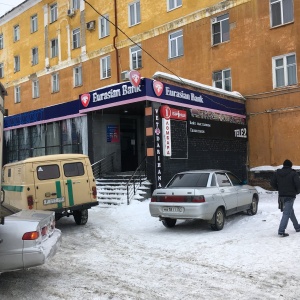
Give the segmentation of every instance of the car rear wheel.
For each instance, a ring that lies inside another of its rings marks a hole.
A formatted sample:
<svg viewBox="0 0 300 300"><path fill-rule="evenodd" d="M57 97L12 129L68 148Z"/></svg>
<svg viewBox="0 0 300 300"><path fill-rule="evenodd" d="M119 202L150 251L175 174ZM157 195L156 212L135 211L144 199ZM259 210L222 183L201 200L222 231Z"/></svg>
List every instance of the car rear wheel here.
<svg viewBox="0 0 300 300"><path fill-rule="evenodd" d="M73 216L76 224L79 225L85 225L87 223L88 219L88 210L86 209L82 209L84 210L77 210L73 211Z"/></svg>
<svg viewBox="0 0 300 300"><path fill-rule="evenodd" d="M224 210L223 209L219 207L216 211L214 215L214 222L215 223L211 224L211 228L216 231L222 230L224 226L225 218Z"/></svg>
<svg viewBox="0 0 300 300"><path fill-rule="evenodd" d="M163 225L168 228L171 228L175 226L177 221L176 219L174 219L166 218L162 220Z"/></svg>
<svg viewBox="0 0 300 300"><path fill-rule="evenodd" d="M255 215L257 213L258 207L258 201L256 197L253 197L252 200L251 206L249 210L247 210L248 215Z"/></svg>

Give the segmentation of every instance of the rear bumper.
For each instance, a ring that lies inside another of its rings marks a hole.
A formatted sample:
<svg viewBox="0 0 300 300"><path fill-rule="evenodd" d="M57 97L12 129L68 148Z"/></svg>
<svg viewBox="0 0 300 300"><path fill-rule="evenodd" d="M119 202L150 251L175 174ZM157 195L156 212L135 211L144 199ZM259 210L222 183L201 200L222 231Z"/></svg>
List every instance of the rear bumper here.
<svg viewBox="0 0 300 300"><path fill-rule="evenodd" d="M91 207L99 205L99 202L97 201L93 202L90 202L77 205L75 205L71 207L58 208L51 210L57 213L62 213L69 210L70 211L81 210L86 209L90 209Z"/></svg>
<svg viewBox="0 0 300 300"><path fill-rule="evenodd" d="M57 251L60 247L62 239L61 235L61 231L59 229L55 229L53 233L49 238L38 245L27 247L25 242L23 249L17 249L13 252L6 255L0 256L0 273L3 272L13 271L28 268L42 265L55 255Z"/></svg>
<svg viewBox="0 0 300 300"><path fill-rule="evenodd" d="M215 207L208 203L188 203L190 204L184 203L170 203L150 202L149 207L150 213L152 217L168 218L177 219L194 219L211 220L213 216L215 211ZM170 211L166 211L166 208L176 208L179 207L180 211L176 212Z"/></svg>
<svg viewBox="0 0 300 300"><path fill-rule="evenodd" d="M23 256L24 268L27 268L36 266L41 265L45 263L56 254L57 251L60 247L62 239L61 235L61 231L59 229L55 229L54 233L49 238L36 248L32 249L33 248L25 249L24 248Z"/></svg>

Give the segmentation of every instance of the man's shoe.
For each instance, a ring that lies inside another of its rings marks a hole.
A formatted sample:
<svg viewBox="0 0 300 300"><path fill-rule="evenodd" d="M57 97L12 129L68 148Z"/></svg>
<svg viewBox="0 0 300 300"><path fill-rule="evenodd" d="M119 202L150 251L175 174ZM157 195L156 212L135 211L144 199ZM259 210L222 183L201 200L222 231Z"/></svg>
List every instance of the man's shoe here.
<svg viewBox="0 0 300 300"><path fill-rule="evenodd" d="M300 228L299 228L295 230L297 231L295 232L300 232Z"/></svg>
<svg viewBox="0 0 300 300"><path fill-rule="evenodd" d="M278 233L278 235L282 237L286 237L290 235L287 233Z"/></svg>

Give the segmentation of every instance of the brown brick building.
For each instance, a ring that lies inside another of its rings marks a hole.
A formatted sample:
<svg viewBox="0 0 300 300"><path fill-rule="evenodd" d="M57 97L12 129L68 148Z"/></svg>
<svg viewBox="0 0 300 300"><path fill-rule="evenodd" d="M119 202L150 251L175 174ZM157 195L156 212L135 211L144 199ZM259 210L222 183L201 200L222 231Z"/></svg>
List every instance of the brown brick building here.
<svg viewBox="0 0 300 300"><path fill-rule="evenodd" d="M153 1L147 0L81 1L72 0L44 1L28 0L0 18L0 78L8 93L6 104L10 114L5 126L6 148L6 162L28 156L60 152L88 152L94 162L114 150L112 144L105 144L105 154L91 145L97 135L106 136L109 124L116 123L122 132L124 147L136 147L140 161L144 154L152 153L142 138L146 133L145 110L152 102L145 98L143 104L132 103L103 107L88 113L80 113L78 106L80 95L126 81L127 70L138 70L143 77L151 79L156 72L168 73L176 78L181 78L230 91L238 91L245 99L248 129L248 143L243 156L237 161L247 169L263 165L279 165L287 157L296 164L300 164L297 140L299 134L297 128L299 122L298 51L298 42L300 3L294 0L229 0L221 1L213 0L199 1L173 0ZM233 157L228 163L211 163L212 167L230 167L234 161ZM92 122L103 122L104 118L110 118L103 128ZM216 107L199 106L202 111L213 111ZM175 85L191 89L186 83L173 81ZM228 116L225 106L216 110ZM177 105L184 109L193 109L187 104ZM230 93L229 97L234 103L236 98ZM233 112L241 118L246 114ZM220 91L217 96L224 97L224 92ZM57 109L45 108L57 105ZM141 137L137 146L137 136Z"/></svg>

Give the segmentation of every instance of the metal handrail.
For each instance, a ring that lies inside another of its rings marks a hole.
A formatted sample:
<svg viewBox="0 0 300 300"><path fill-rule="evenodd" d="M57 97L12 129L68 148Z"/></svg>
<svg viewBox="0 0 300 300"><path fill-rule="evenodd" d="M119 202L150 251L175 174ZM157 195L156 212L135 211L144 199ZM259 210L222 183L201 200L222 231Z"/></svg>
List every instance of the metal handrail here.
<svg viewBox="0 0 300 300"><path fill-rule="evenodd" d="M141 186L143 177L146 176L146 155L144 158L133 174L127 182L126 186L127 194L127 205L129 205L131 200L134 196L136 193L137 189Z"/></svg>
<svg viewBox="0 0 300 300"><path fill-rule="evenodd" d="M96 162L91 165L92 167L93 174L95 178L96 179L100 178L103 174L105 174L109 172L113 172L114 170L114 168L115 152L113 152L100 160Z"/></svg>

